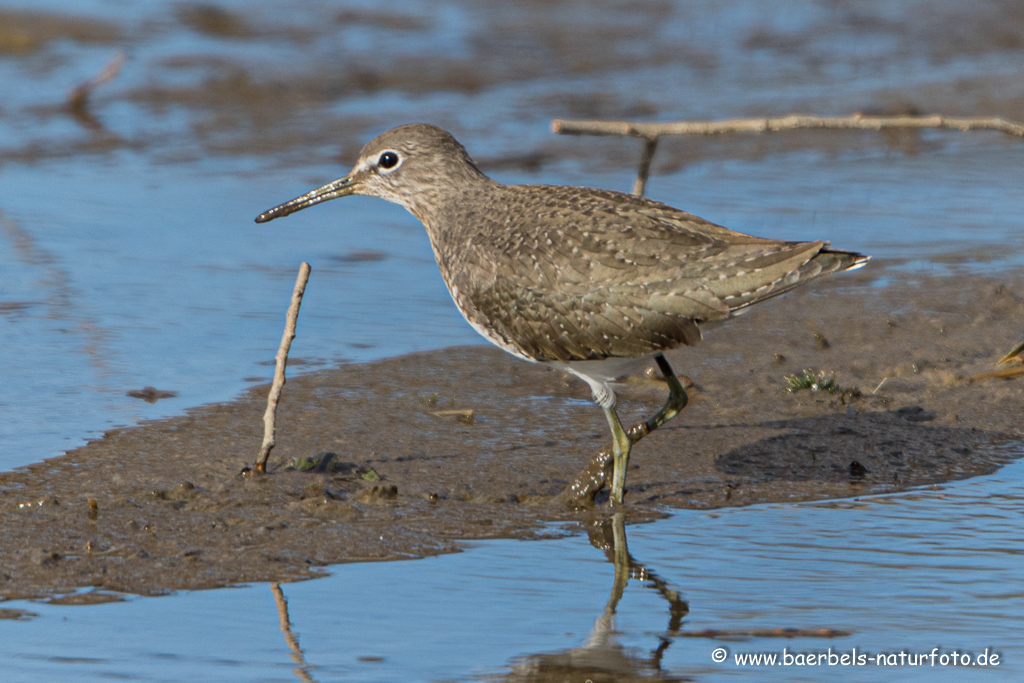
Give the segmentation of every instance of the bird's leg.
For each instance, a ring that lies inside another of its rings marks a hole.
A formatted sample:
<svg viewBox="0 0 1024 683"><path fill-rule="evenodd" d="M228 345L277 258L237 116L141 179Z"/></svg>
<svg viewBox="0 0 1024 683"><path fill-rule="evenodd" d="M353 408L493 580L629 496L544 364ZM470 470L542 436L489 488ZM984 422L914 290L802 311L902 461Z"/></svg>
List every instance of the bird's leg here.
<svg viewBox="0 0 1024 683"><path fill-rule="evenodd" d="M614 409L614 396L607 387L596 383L591 383L595 401L603 408L612 433L613 445L611 452L604 450L595 457L584 471L580 473L562 494L565 502L572 508L587 507L593 503L595 495L608 485L611 474L611 503L620 505L623 501L626 470L632 445L679 413L687 405L688 397L663 355L658 353L655 359L670 389L670 395L664 406L653 417L625 431Z"/></svg>
<svg viewBox="0 0 1024 683"><path fill-rule="evenodd" d="M631 443L635 443L659 427L679 413L688 404L688 396L664 356L660 353L655 356L656 362L670 389L670 395L664 406L655 415L644 422L630 428L627 433Z"/></svg>
<svg viewBox="0 0 1024 683"><path fill-rule="evenodd" d="M625 477L632 445L640 440L675 416L687 405L688 396L664 356L660 353L654 358L669 387L670 393L665 405L653 416L647 420L630 428L628 431L624 430L613 406L603 407L613 438L613 467L611 487L611 502L620 505L623 501Z"/></svg>
<svg viewBox="0 0 1024 683"><path fill-rule="evenodd" d="M611 500L613 504L621 504L623 500L623 494L626 470L633 441L623 428L621 423L613 406L603 407L603 408L612 433L613 441L613 467L611 493Z"/></svg>

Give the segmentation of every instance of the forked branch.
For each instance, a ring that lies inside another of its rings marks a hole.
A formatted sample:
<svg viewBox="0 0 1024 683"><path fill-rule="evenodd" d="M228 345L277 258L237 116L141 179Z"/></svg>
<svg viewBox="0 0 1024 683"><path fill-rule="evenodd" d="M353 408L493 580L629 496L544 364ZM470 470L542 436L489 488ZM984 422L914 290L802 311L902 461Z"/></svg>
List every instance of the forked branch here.
<svg viewBox="0 0 1024 683"><path fill-rule="evenodd" d="M924 129L943 129L961 131L993 131L1024 138L1024 124L996 117L948 117L940 115L912 116L870 116L858 114L840 117L821 117L812 115L792 114L780 117L707 121L684 121L660 123L643 123L623 121L556 119L552 121L552 131L559 134L576 135L629 136L643 138L645 145L634 188L634 194L642 196L648 175L656 143L662 135L716 135L728 133L760 133L807 129L849 130Z"/></svg>

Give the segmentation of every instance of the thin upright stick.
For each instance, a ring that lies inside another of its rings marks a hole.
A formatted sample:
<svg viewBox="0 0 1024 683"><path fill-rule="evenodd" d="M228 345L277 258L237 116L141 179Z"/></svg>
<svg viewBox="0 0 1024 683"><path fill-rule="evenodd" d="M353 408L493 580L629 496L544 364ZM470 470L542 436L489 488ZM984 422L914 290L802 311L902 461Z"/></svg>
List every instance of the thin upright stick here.
<svg viewBox="0 0 1024 683"><path fill-rule="evenodd" d="M659 138L657 137L650 137L645 139L645 143L640 163L638 169L637 177L634 185L633 194L641 197L644 195L646 183L648 179L650 168Z"/></svg>
<svg viewBox="0 0 1024 683"><path fill-rule="evenodd" d="M311 270L309 263L303 262L300 267L299 272L286 318L286 326L276 358L275 372L264 416L264 437L261 449L255 465L255 470L265 474L267 461L275 443L275 424L277 407L285 380L285 369L291 344L296 335L296 325L302 299Z"/></svg>

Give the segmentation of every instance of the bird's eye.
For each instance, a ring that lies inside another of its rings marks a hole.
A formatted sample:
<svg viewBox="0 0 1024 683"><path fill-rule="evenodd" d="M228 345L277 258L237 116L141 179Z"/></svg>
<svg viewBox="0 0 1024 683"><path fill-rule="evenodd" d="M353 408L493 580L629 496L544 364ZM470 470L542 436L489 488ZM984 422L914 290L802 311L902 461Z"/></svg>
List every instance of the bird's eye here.
<svg viewBox="0 0 1024 683"><path fill-rule="evenodd" d="M399 155L393 151L385 151L380 156L378 160L378 167L383 170L388 171L392 170L398 166L400 161Z"/></svg>

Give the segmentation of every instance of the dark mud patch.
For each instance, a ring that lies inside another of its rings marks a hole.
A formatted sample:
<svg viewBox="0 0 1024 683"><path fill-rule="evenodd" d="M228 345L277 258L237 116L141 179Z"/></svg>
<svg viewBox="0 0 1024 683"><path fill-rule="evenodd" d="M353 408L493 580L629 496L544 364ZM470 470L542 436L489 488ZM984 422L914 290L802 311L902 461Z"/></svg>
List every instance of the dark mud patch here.
<svg viewBox="0 0 1024 683"><path fill-rule="evenodd" d="M73 605L77 606L86 605L106 604L114 602L121 602L125 600L124 596L119 593L113 593L100 590L91 590L80 592L54 597L46 601L49 605Z"/></svg>
<svg viewBox="0 0 1024 683"><path fill-rule="evenodd" d="M242 582L307 578L333 563L408 558L457 550L457 539L549 536L552 521L586 521L605 512L567 510L557 495L609 439L602 413L591 405L582 383L483 346L449 349L315 372L290 379L284 390L270 475L245 478L238 473L259 451L267 387L255 387L237 401L194 409L184 416L115 431L62 457L0 475L0 594L6 597L95 596L215 587ZM664 514L665 506L702 508L855 496L898 491L987 473L1020 454L1022 380L962 380L987 370L1020 340L1021 282L974 276L926 279L874 267L789 296L708 333L705 345L673 354L674 367L694 380L685 412L636 447L626 488L630 518L636 520ZM620 390L624 422L648 415L664 400L664 384L637 378ZM846 392L786 391L786 376L809 368L830 373ZM889 286L875 287L871 274L882 271ZM307 472L285 466L305 460L315 465Z"/></svg>
<svg viewBox="0 0 1024 683"><path fill-rule="evenodd" d="M19 11L0 7L0 55L20 55L32 53L51 43L64 40L90 44L110 44L125 39L121 27L111 22L85 17L79 17L63 14L32 11Z"/></svg>
<svg viewBox="0 0 1024 683"><path fill-rule="evenodd" d="M796 495L805 482L826 486L840 495L851 487L884 488L890 486L919 486L941 480L963 479L977 473L980 462L1000 462L999 453L1010 445L1006 438L980 429L934 425L935 415L914 405L892 411L859 413L853 407L845 414L782 421L768 425L786 430L785 433L736 448L716 458L716 469L724 474L743 478L749 486L768 485L776 488L794 485Z"/></svg>
<svg viewBox="0 0 1024 683"><path fill-rule="evenodd" d="M29 620L38 616L39 614L20 609L14 609L4 608L0 610L0 620L25 621Z"/></svg>

